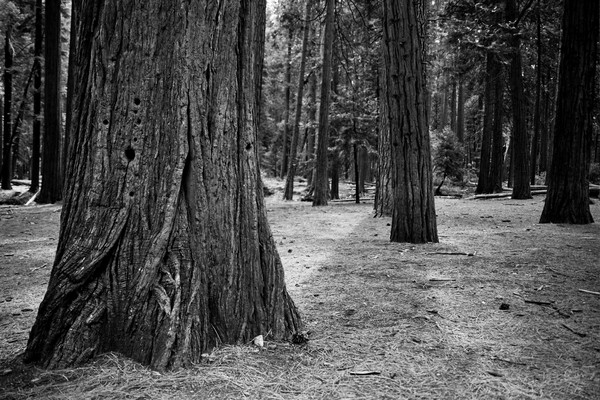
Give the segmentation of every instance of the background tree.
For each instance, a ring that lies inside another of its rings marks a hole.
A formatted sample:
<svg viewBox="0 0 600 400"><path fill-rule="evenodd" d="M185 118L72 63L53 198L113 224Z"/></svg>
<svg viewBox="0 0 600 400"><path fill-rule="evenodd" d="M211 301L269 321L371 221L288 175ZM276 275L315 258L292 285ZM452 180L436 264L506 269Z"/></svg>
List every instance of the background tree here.
<svg viewBox="0 0 600 400"><path fill-rule="evenodd" d="M553 156L549 173L548 192L539 223L560 223L585 224L593 222L589 207L589 189L587 177L590 160L590 147L593 127L592 120L596 86L596 67L598 50L600 3L595 0L566 0L564 4L563 29L561 44L561 50Z"/></svg>
<svg viewBox="0 0 600 400"><path fill-rule="evenodd" d="M62 191L61 156L60 158L62 124L61 115L61 0L45 0L45 43L44 50L45 68L44 91L44 124L43 149L41 169L42 173L42 181L40 193L37 199L38 203L54 203L62 199Z"/></svg>
<svg viewBox="0 0 600 400"><path fill-rule="evenodd" d="M31 179L30 192L35 193L39 190L41 143L41 128L42 118L41 114L42 96L42 57L43 35L43 7L42 0L35 0L35 28L34 51L34 82L33 105L34 112L33 121L32 144L31 175Z"/></svg>
<svg viewBox="0 0 600 400"><path fill-rule="evenodd" d="M331 84L332 63L334 34L334 28L335 0L325 0L325 24L323 46L321 91L320 98L319 123L316 146L316 157L313 206L320 206L328 204L329 189L328 170L329 119L329 111Z"/></svg>
<svg viewBox="0 0 600 400"><path fill-rule="evenodd" d="M76 49L75 90L73 99L72 150L68 163L67 182L58 249L49 285L30 335L25 358L46 367L59 368L81 363L101 352L116 351L157 369L172 368L200 361L201 353L219 344L246 342L257 335L270 333L276 339L286 338L300 327L299 316L285 288L282 267L267 220L258 168L256 87L262 62L255 48L259 30L264 29L264 2L179 2L155 0L148 2L97 1L85 0L81 3Z"/></svg>
<svg viewBox="0 0 600 400"><path fill-rule="evenodd" d="M306 59L308 54L308 45L310 25L310 18L311 0L306 0L303 18L304 20L302 30L303 34L302 39L302 44L301 59L298 77L294 123L292 131L292 138L290 148L290 152L284 196L284 200L292 200L293 196L294 178L296 173L298 160L297 156L298 144L300 133L300 126L302 111L304 87L306 63Z"/></svg>
<svg viewBox="0 0 600 400"><path fill-rule="evenodd" d="M382 101L387 102L391 138L392 182L394 201L392 216L391 241L419 243L438 241L432 182L432 175L429 134L428 130L425 76L423 62L423 32L422 25L425 21L424 5L423 1L409 2L399 2L392 0L384 0L383 67L387 69L382 87Z"/></svg>
<svg viewBox="0 0 600 400"><path fill-rule="evenodd" d="M529 172L530 164L529 159L530 155L528 143L529 137L527 129L526 112L526 99L524 95L523 83L523 79L520 32L519 27L520 21L527 9L519 10L517 6L516 0L506 0L506 18L509 25L514 31L509 40L511 47L510 70L509 76L511 91L511 98L513 117L513 131L514 181L512 199L524 199L531 198L530 181L530 176ZM532 0L524 6L531 5Z"/></svg>
<svg viewBox="0 0 600 400"><path fill-rule="evenodd" d="M13 79L13 68L14 48L12 44L12 33L13 29L12 23L7 26L5 33L4 50L4 72L3 76L4 90L3 130L3 140L1 176L1 189L8 190L12 189L11 183L12 175L12 105Z"/></svg>

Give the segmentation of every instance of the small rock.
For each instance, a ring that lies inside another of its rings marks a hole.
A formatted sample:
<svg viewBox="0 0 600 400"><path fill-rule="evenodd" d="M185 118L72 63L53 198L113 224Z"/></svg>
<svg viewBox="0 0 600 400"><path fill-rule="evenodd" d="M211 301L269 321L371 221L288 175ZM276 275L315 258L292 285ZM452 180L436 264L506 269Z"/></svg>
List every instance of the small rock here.
<svg viewBox="0 0 600 400"><path fill-rule="evenodd" d="M292 253L292 249L290 249L289 248L288 253Z"/></svg>
<svg viewBox="0 0 600 400"><path fill-rule="evenodd" d="M506 303L502 303L499 308L501 310L508 310L510 307L510 305Z"/></svg>

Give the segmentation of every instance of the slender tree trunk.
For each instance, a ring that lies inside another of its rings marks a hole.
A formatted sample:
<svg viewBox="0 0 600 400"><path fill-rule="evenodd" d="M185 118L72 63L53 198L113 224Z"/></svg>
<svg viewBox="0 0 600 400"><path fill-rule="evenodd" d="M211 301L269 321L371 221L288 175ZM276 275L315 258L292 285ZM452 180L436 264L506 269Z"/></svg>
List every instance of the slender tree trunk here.
<svg viewBox="0 0 600 400"><path fill-rule="evenodd" d="M498 193L502 192L505 143L503 133L503 126L504 110L503 103L505 82L504 81L504 69L498 55L494 53L493 57L494 95L493 119L492 132L492 144L490 170L488 193Z"/></svg>
<svg viewBox="0 0 600 400"><path fill-rule="evenodd" d="M384 35L383 40L384 66L387 70L382 96L387 105L391 135L392 185L394 200L392 216L391 241L419 243L438 241L432 178L430 147L428 127L423 47L424 36L421 27L424 16L421 9L423 5L422 1L412 2L400 2L393 0L385 0L383 4L384 10Z"/></svg>
<svg viewBox="0 0 600 400"><path fill-rule="evenodd" d="M541 121L540 156L540 172L547 172L548 166L549 139L550 111L550 98L548 89L546 87L546 83L543 76L542 79L542 86L544 87L543 110L544 117Z"/></svg>
<svg viewBox="0 0 600 400"><path fill-rule="evenodd" d="M313 206L320 206L328 204L328 164L327 160L328 156L329 136L329 111L331 84L334 32L334 26L335 0L326 0L325 7L325 25L323 47L323 54L322 79L320 99L319 122L316 150L316 169L314 183L314 191Z"/></svg>
<svg viewBox="0 0 600 400"><path fill-rule="evenodd" d="M33 103L33 114L34 112L32 139L31 183L30 190L33 194L39 190L40 184L39 177L40 179L41 135L41 125L42 121L41 110L42 72L42 56L43 34L43 7L42 0L36 0L35 5L35 27L34 50L34 80Z"/></svg>
<svg viewBox="0 0 600 400"><path fill-rule="evenodd" d="M288 38L287 57L285 77L285 95L284 126L282 145L282 155L281 160L282 160L280 176L282 178L286 176L287 172L289 150L288 152L290 110L291 94L291 76L292 58L293 36L294 32L291 25L288 30Z"/></svg>
<svg viewBox="0 0 600 400"><path fill-rule="evenodd" d="M29 90L34 74L35 65L33 65L31 69L24 87L23 94L12 128L11 142L13 147L12 162L11 171L21 179L20 172L17 172L18 168L18 161L20 157L20 140L21 126L27 106L27 99Z"/></svg>
<svg viewBox="0 0 600 400"><path fill-rule="evenodd" d="M331 182L330 199L339 199L339 187L340 173L339 175L340 160L339 153L334 151L332 155L331 176Z"/></svg>
<svg viewBox="0 0 600 400"><path fill-rule="evenodd" d="M61 95L60 91L61 73L61 44L60 40L61 28L61 0L45 0L45 73L44 88L44 129L42 163L42 180L40 193L37 199L37 203L54 203L62 199L62 188L63 184L61 170Z"/></svg>
<svg viewBox="0 0 600 400"><path fill-rule="evenodd" d="M537 52L536 75L536 84L534 116L534 132L531 144L530 167L530 181L531 185L535 185L540 136L541 112L541 101L542 79L542 74L541 72L542 66L541 62L542 50L541 29L540 2L539 0L537 2Z"/></svg>
<svg viewBox="0 0 600 400"><path fill-rule="evenodd" d="M360 202L360 188L359 181L360 183L359 161L359 156L358 145L356 141L353 144L354 171L355 189L355 201L358 205Z"/></svg>
<svg viewBox="0 0 600 400"><path fill-rule="evenodd" d="M458 83L458 93L457 114L456 131L457 137L460 143L464 143L464 129L465 131L464 124L465 126L464 120L464 116L465 96L464 91L465 91L463 78L460 76Z"/></svg>
<svg viewBox="0 0 600 400"><path fill-rule="evenodd" d="M539 223L560 223L585 224L594 222L589 207L589 184L587 179L589 167L591 134L593 130L592 119L594 110L596 69L600 24L599 20L600 4L597 0L565 0L563 17L556 118L552 161L550 166L548 191L543 212Z"/></svg>
<svg viewBox="0 0 600 400"><path fill-rule="evenodd" d="M494 123L494 115L496 107L495 97L496 80L500 78L497 75L497 63L496 56L489 50L486 56L486 70L485 81L484 104L484 111L482 135L482 140L480 158L480 163L478 185L476 189L477 194L493 193L493 182L490 174L491 170Z"/></svg>
<svg viewBox="0 0 600 400"><path fill-rule="evenodd" d="M4 89L4 101L3 142L3 153L1 171L1 188L4 190L11 190L12 168L11 154L12 152L12 115L13 65L14 49L12 43L12 26L10 25L6 28L4 52L5 52Z"/></svg>
<svg viewBox="0 0 600 400"><path fill-rule="evenodd" d="M457 118L456 120L457 112L457 83L455 79L453 77L452 83L452 87L450 103L450 129L454 132L456 132L457 124Z"/></svg>
<svg viewBox="0 0 600 400"><path fill-rule="evenodd" d="M301 326L298 314L285 288L283 270L267 220L259 175L257 141L256 74L262 69L256 46L257 30L264 29L265 2L250 0L224 3L212 0L194 2L157 0L135 2L82 0L75 77L77 84L73 99L72 147L78 149L68 161L68 175L57 253L48 288L29 338L25 359L53 369L82 364L100 352L116 351L159 370L199 363L202 353L222 343L246 343L257 335L270 333L276 340L286 339Z"/></svg>
<svg viewBox="0 0 600 400"><path fill-rule="evenodd" d="M297 156L297 151L300 133L300 126L302 111L306 62L308 50L308 45L310 22L311 15L310 11L312 0L306 0L304 15L303 32L301 60L298 80L296 101L295 116L290 151L289 162L287 172L287 176L284 195L284 200L293 200L293 194L294 178L296 173L298 161Z"/></svg>
<svg viewBox="0 0 600 400"><path fill-rule="evenodd" d="M526 111L526 99L523 90L522 65L521 48L520 39L518 34L514 34L510 39L510 43L512 48L512 54L510 68L510 76L513 122L513 142L514 183L512 197L514 199L527 199L532 197L530 186L530 163L529 138L527 130ZM506 13L507 19L509 23L514 23L519 16L516 0L507 0Z"/></svg>
<svg viewBox="0 0 600 400"><path fill-rule="evenodd" d="M313 183L314 168L315 144L315 130L314 125L316 125L317 97L316 93L317 91L317 79L315 73L311 73L309 78L308 109L308 122L309 126L307 129L307 155L306 159L308 162L309 167L306 174L307 184L308 187L312 187Z"/></svg>

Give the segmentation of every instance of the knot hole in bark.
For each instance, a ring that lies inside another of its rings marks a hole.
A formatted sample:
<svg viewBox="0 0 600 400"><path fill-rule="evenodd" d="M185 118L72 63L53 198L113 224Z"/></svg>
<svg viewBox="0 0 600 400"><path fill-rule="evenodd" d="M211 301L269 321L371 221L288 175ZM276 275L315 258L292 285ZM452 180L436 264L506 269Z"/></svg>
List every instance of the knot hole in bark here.
<svg viewBox="0 0 600 400"><path fill-rule="evenodd" d="M247 143L246 147L245 147L248 151L252 149L252 143Z"/></svg>
<svg viewBox="0 0 600 400"><path fill-rule="evenodd" d="M133 101L135 106L139 106L141 103L141 99L137 97L135 97Z"/></svg>
<svg viewBox="0 0 600 400"><path fill-rule="evenodd" d="M135 157L135 150L130 146L129 146L125 149L125 153L124 151L126 157L129 161L133 161Z"/></svg>
<svg viewBox="0 0 600 400"><path fill-rule="evenodd" d="M102 121L103 125L108 126L109 124L109 120L107 119L105 119Z"/></svg>
<svg viewBox="0 0 600 400"><path fill-rule="evenodd" d="M142 122L141 118L137 118L135 122L135 124L136 126L140 126Z"/></svg>

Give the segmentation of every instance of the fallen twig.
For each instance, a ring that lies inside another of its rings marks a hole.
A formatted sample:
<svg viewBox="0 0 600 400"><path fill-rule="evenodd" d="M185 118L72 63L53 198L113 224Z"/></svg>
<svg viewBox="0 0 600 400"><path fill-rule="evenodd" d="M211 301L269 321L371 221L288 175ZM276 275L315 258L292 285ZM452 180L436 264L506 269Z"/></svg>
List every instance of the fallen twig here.
<svg viewBox="0 0 600 400"><path fill-rule="evenodd" d="M430 255L456 255L473 256L476 254L474 253L456 252L430 252L425 254Z"/></svg>
<svg viewBox="0 0 600 400"><path fill-rule="evenodd" d="M532 300L524 299L524 302L527 303L535 304L540 305L552 305L553 301L552 302L546 301L542 301Z"/></svg>
<svg viewBox="0 0 600 400"><path fill-rule="evenodd" d="M586 333L582 333L577 331L573 329L567 325L563 323L561 323L561 325L571 332L581 337L586 337L587 335Z"/></svg>
<svg viewBox="0 0 600 400"><path fill-rule="evenodd" d="M450 278L430 278L429 281L436 282L452 281L456 281L456 279Z"/></svg>
<svg viewBox="0 0 600 400"><path fill-rule="evenodd" d="M591 291L583 289L579 289L577 290L583 293L591 294L593 295L600 296L600 292Z"/></svg>
<svg viewBox="0 0 600 400"><path fill-rule="evenodd" d="M349 374L352 375L360 376L375 375L379 375L382 373L379 371L350 371Z"/></svg>

